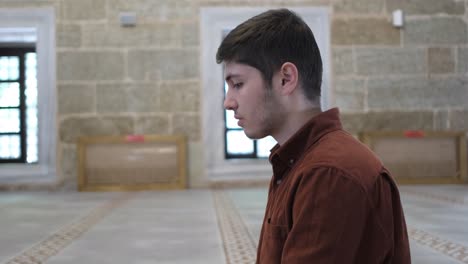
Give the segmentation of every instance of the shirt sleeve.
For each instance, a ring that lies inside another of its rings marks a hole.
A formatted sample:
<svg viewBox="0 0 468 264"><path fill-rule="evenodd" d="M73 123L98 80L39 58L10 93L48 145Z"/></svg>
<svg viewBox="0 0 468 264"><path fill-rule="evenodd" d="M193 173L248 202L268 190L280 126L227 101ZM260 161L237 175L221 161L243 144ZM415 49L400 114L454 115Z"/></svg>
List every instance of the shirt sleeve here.
<svg viewBox="0 0 468 264"><path fill-rule="evenodd" d="M317 168L304 175L297 186L292 211L292 226L284 245L282 256L282 263L293 264L315 263L328 264L352 263L359 246L362 234L366 224L366 217L370 210L366 195L361 186L337 169L324 167L326 168Z"/></svg>

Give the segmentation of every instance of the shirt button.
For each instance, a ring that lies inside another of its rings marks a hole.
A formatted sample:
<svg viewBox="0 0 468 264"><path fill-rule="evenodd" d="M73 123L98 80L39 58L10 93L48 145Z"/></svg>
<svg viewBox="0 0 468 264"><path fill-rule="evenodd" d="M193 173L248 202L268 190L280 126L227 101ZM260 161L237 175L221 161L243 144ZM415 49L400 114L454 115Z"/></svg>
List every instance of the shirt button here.
<svg viewBox="0 0 468 264"><path fill-rule="evenodd" d="M296 161L294 159L290 159L289 162L290 166L291 165Z"/></svg>
<svg viewBox="0 0 468 264"><path fill-rule="evenodd" d="M280 179L278 179L276 182L277 186L278 185L283 181Z"/></svg>

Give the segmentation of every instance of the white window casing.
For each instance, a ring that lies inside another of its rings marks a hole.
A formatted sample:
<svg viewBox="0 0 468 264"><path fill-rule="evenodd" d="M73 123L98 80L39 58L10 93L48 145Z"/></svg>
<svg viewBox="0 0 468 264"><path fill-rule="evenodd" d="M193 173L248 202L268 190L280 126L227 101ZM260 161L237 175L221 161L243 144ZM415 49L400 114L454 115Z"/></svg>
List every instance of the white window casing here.
<svg viewBox="0 0 468 264"><path fill-rule="evenodd" d="M38 163L30 164L0 164L0 184L19 183L52 183L57 182L56 167L56 98L56 61L55 38L55 12L53 8L6 8L0 10L0 28L0 32L4 32L3 39L0 33L0 42L10 42L9 38L16 36L10 29L18 28L17 36L22 36L25 42L30 41L35 38L25 37L26 31L23 29L33 29L36 33L36 40L35 44L37 57L38 117ZM5 32L11 31L8 35Z"/></svg>

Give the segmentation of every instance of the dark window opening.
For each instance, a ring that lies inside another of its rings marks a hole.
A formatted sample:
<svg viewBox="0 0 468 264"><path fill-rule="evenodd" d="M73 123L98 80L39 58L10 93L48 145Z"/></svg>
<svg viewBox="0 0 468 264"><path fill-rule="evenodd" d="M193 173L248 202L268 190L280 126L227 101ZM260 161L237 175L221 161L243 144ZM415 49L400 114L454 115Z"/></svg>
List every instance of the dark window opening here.
<svg viewBox="0 0 468 264"><path fill-rule="evenodd" d="M2 46L0 49L0 163L33 163L38 161L37 144L38 139L37 134L38 130L37 121L37 80L36 75L37 61L34 47L8 47Z"/></svg>

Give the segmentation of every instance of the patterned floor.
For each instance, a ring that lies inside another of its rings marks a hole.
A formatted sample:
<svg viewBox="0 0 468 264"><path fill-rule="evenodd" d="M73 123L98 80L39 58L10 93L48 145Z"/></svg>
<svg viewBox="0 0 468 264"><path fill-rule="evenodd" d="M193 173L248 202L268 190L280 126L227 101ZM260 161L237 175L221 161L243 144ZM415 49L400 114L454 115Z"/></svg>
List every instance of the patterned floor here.
<svg viewBox="0 0 468 264"><path fill-rule="evenodd" d="M433 264L440 263L468 263L468 186L455 186L445 185L443 186L401 186L401 193L409 231L412 257L413 263ZM263 216L263 212L266 201L266 190L252 189L250 190L234 190L226 191L223 195L224 207L229 208L234 204L244 226L238 224L230 227L229 234L235 234L231 237L222 237L229 242L230 247L225 247L230 257L244 254L234 241L238 243L251 238L257 244ZM228 257L227 263L242 263L240 262L230 262ZM239 230L235 230L238 226Z"/></svg>
<svg viewBox="0 0 468 264"><path fill-rule="evenodd" d="M257 244L266 201L267 189L200 190L126 193L44 193L12 192L0 193L0 263L16 264L50 263L54 264L83 263L174 263L233 264L254 263ZM413 263L432 264L468 263L468 186L456 185L438 186L404 186L400 188L409 231Z"/></svg>

